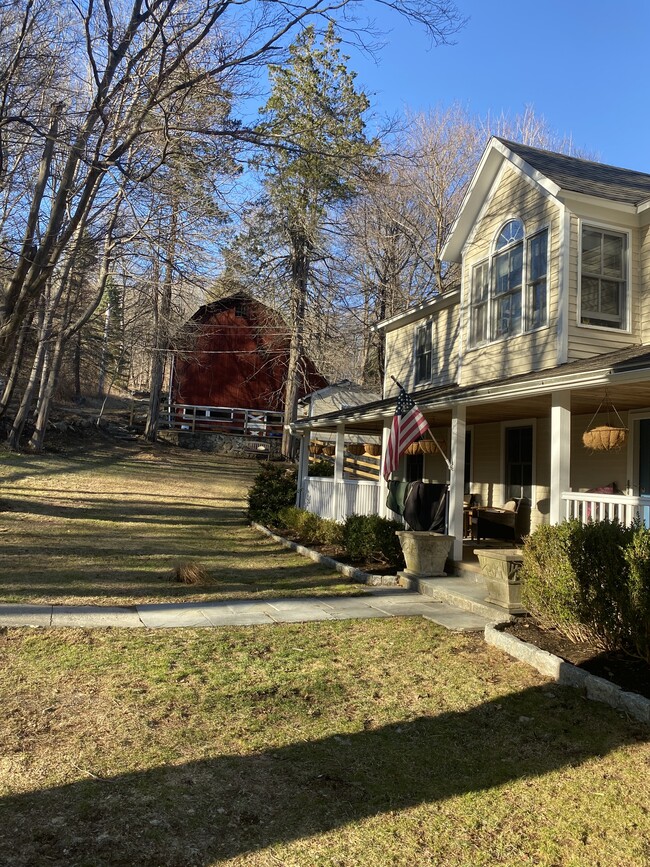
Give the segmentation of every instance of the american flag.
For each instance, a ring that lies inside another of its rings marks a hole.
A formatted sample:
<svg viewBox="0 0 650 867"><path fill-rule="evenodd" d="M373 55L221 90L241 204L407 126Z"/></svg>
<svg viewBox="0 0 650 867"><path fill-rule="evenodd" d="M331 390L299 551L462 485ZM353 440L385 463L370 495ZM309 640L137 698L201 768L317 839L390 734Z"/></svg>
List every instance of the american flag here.
<svg viewBox="0 0 650 867"><path fill-rule="evenodd" d="M420 438L429 431L428 423L410 395L401 387L384 458L383 475L387 480L391 473L397 469L401 455L410 444Z"/></svg>

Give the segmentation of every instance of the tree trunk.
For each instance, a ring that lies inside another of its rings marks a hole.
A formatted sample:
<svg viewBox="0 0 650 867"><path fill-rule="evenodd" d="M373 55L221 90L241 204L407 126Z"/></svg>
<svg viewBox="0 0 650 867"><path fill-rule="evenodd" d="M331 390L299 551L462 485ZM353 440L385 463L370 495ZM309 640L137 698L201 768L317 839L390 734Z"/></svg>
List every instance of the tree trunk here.
<svg viewBox="0 0 650 867"><path fill-rule="evenodd" d="M166 353L169 347L169 334L172 293L178 223L178 215L175 203L171 212L168 242L165 260L165 273L162 285L162 295L160 299L160 306L155 305L156 314L154 318L155 324L155 337L150 372L150 395L148 411L145 429L145 438L151 442L155 442L158 431L160 411L160 400L162 392L166 362ZM155 286L154 291L159 291Z"/></svg>
<svg viewBox="0 0 650 867"><path fill-rule="evenodd" d="M11 365L0 400L0 418L5 414L11 402L21 367L24 354L26 336L32 321L31 316L24 321L18 336Z"/></svg>
<svg viewBox="0 0 650 867"><path fill-rule="evenodd" d="M42 451L52 399L63 359L63 336L59 335L47 366L43 371L40 386L38 400L38 409L35 424L35 429L29 442L30 448L37 453Z"/></svg>
<svg viewBox="0 0 650 867"><path fill-rule="evenodd" d="M293 459L296 452L296 438L290 434L289 425L296 419L301 369L301 363L304 357L304 339L305 313L310 263L307 241L303 235L297 233L292 236L292 257L291 268L292 272L291 305L291 338L285 392L284 425L282 440L282 455L288 459Z"/></svg>
<svg viewBox="0 0 650 867"><path fill-rule="evenodd" d="M23 391L20 403L7 439L7 447L13 450L17 449L32 405L37 384L41 375L51 328L50 315L45 313L45 303L40 303L38 317L39 321L38 326L39 337L28 381Z"/></svg>

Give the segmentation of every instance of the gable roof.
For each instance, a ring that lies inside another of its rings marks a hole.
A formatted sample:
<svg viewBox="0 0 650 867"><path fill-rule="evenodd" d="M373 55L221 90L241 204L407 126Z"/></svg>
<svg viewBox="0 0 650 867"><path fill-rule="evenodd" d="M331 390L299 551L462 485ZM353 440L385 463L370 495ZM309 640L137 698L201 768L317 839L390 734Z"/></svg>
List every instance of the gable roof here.
<svg viewBox="0 0 650 867"><path fill-rule="evenodd" d="M515 154L519 156L529 165L553 181L563 190L581 193L633 205L638 205L650 198L650 174L639 172L536 148L497 137L499 141Z"/></svg>
<svg viewBox="0 0 650 867"><path fill-rule="evenodd" d="M440 257L445 261L460 262L463 247L471 232L486 199L489 194L503 164L507 161L538 186L540 193L559 199L562 193L572 193L590 196L632 209L647 207L650 202L650 174L612 166L576 157L572 157L513 142L503 138L492 137L487 145L468 188Z"/></svg>

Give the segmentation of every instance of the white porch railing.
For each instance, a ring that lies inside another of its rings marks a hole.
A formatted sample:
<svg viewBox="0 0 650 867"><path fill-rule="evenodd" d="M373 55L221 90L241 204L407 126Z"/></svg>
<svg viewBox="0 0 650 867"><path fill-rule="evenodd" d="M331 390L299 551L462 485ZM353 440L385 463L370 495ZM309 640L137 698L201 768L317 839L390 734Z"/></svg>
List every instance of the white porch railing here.
<svg viewBox="0 0 650 867"><path fill-rule="evenodd" d="M360 514L364 515L377 514L379 510L379 484L371 481L345 480L336 484L332 478L322 477L306 478L303 500L303 508L324 518L343 521L350 514Z"/></svg>
<svg viewBox="0 0 650 867"><path fill-rule="evenodd" d="M650 497L628 496L624 495L566 492L561 495L565 503L565 518L570 519L577 519L584 523L599 520L616 520L625 525L631 524L635 519L639 519L645 527L650 527Z"/></svg>

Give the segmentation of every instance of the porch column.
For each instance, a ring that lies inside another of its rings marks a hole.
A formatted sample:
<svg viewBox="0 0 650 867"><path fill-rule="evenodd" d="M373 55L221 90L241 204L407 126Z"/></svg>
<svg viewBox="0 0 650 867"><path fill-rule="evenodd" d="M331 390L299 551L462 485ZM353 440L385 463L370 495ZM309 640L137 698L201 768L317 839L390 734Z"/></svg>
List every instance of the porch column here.
<svg viewBox="0 0 650 867"><path fill-rule="evenodd" d="M466 407L462 405L454 407L452 411L450 457L452 466L450 472L449 513L449 534L454 536L453 551L453 559L461 562L463 551L463 517L464 495L465 446L466 432Z"/></svg>
<svg viewBox="0 0 650 867"><path fill-rule="evenodd" d="M571 414L570 410L571 392L567 391L557 391L552 393L551 414L551 428L550 432L551 444L550 503L550 524L557 524L565 518L565 510L561 495L570 489L570 453L571 431Z"/></svg>
<svg viewBox="0 0 650 867"><path fill-rule="evenodd" d="M300 446L298 468L298 476L296 498L296 506L300 508L305 508L309 470L309 453L311 432L307 430L300 438Z"/></svg>
<svg viewBox="0 0 650 867"><path fill-rule="evenodd" d="M392 422L392 416L383 420L381 452L379 471L378 510L378 515L384 518L389 518L389 511L386 505L388 493L388 483L383 474L383 465L388 443Z"/></svg>
<svg viewBox="0 0 650 867"><path fill-rule="evenodd" d="M334 487L333 518L338 521L345 520L344 475L345 439L345 425L341 422L337 427L335 445L334 480Z"/></svg>

